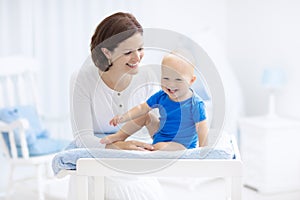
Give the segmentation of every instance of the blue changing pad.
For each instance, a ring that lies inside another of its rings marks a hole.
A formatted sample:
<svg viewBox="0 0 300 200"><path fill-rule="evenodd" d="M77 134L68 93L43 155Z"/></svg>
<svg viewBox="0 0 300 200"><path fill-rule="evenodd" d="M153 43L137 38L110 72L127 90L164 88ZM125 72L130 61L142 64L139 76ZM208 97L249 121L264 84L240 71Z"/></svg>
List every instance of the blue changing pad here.
<svg viewBox="0 0 300 200"><path fill-rule="evenodd" d="M102 149L98 149L94 148L90 149L80 148L72 149L60 152L53 158L52 165L53 170L54 174L58 174L62 170L76 170L76 163L78 159L83 158L126 158L149 159L234 159L234 152L232 148L221 149L204 147L205 148L200 148L190 149L182 151L142 151L124 150Z"/></svg>

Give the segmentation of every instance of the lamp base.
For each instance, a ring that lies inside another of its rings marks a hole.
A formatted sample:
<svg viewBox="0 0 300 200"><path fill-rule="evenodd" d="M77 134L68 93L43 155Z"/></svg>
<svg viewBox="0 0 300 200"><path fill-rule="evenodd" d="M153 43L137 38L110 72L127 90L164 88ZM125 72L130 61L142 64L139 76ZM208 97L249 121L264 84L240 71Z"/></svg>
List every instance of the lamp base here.
<svg viewBox="0 0 300 200"><path fill-rule="evenodd" d="M269 99L269 105L267 117L270 118L277 118L280 117L276 114L275 109L276 106L275 101L275 96L273 92L270 92Z"/></svg>

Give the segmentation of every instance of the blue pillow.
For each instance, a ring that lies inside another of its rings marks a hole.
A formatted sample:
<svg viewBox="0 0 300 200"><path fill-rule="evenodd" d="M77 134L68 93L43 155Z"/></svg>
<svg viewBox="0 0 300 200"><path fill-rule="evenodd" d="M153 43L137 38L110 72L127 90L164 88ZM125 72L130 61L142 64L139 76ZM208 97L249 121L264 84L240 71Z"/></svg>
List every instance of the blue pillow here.
<svg viewBox="0 0 300 200"><path fill-rule="evenodd" d="M28 147L29 155L30 157L37 156L45 155L58 152L66 148L70 143L70 141L66 140L59 139L45 138L37 138L33 144L32 144ZM7 145L9 150L10 150L10 147L8 135L9 134L5 133L2 135L5 137L3 137ZM22 150L20 146L17 146L17 151L18 157L22 157Z"/></svg>
<svg viewBox="0 0 300 200"><path fill-rule="evenodd" d="M35 143L28 148L29 152L29 156L31 157L45 155L59 152L65 149L70 143L70 141L61 139L45 138L38 138ZM21 157L22 153L21 152L21 148L18 147L17 149L18 153L18 157Z"/></svg>
<svg viewBox="0 0 300 200"><path fill-rule="evenodd" d="M25 133L26 137L27 145L28 143L29 156L39 156L48 154L58 152L64 149L70 142L65 140L55 139L50 138L49 133L46 129L43 129L42 125L36 110L34 106L14 106L16 107L11 107L0 109L0 120L5 122L10 123L21 118L27 119L29 123L29 129L27 129ZM20 138L17 129L14 133L17 149L18 157L22 156L21 149ZM8 148L10 151L10 145L9 140L8 133L3 133L3 137Z"/></svg>
<svg viewBox="0 0 300 200"><path fill-rule="evenodd" d="M6 122L6 123L10 123L21 118L24 118L28 120L30 126L28 130L27 129L25 133L28 146L29 146L35 143L37 138L47 138L49 137L49 133L47 130L43 129L38 115L36 109L32 106L14 106L16 107L12 107L0 109L0 120ZM17 147L21 146L19 134L16 130L14 135ZM7 136L4 138L7 144L9 144L9 140Z"/></svg>
<svg viewBox="0 0 300 200"><path fill-rule="evenodd" d="M17 109L18 115L19 113L20 118L24 118L28 120L30 125L30 129L29 127L28 131L32 132L30 133L36 136L36 138L48 138L49 136L49 132L45 129L44 129L42 125L39 117L35 107L31 106L18 106L14 108Z"/></svg>

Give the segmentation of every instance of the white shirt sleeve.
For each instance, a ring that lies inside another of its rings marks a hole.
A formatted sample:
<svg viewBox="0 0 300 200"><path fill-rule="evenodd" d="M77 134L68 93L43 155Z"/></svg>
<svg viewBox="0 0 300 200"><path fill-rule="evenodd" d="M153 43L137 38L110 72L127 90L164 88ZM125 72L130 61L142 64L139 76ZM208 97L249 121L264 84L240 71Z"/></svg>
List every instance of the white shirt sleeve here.
<svg viewBox="0 0 300 200"><path fill-rule="evenodd" d="M88 77L83 77L87 74L83 71L73 74L70 85L70 101L71 123L76 146L83 148L87 147L88 148L105 148L105 145L100 143L100 139L94 135L93 122L91 104L91 98L89 94L89 86Z"/></svg>

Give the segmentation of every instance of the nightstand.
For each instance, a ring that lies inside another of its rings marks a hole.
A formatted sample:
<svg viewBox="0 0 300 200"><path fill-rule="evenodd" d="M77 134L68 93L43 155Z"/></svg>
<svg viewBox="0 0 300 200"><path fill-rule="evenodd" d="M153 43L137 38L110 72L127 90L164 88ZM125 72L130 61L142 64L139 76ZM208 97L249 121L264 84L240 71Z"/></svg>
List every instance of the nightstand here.
<svg viewBox="0 0 300 200"><path fill-rule="evenodd" d="M262 193L270 193L294 190L300 190L300 121L285 118L275 117L250 117L239 120L240 134L240 142L241 155L244 165L244 184L257 190Z"/></svg>

